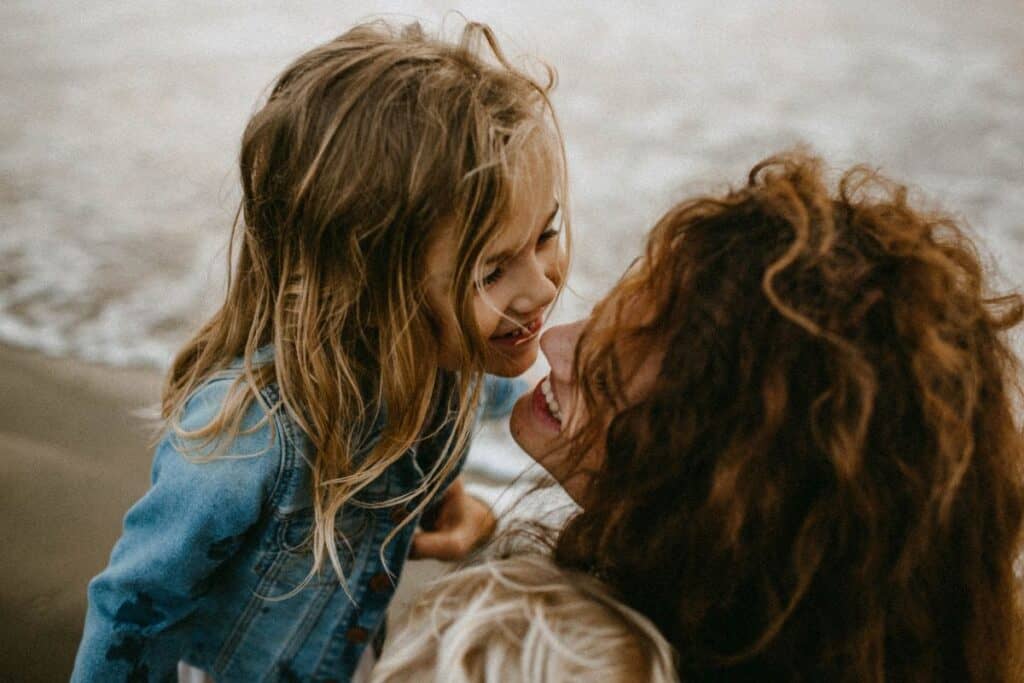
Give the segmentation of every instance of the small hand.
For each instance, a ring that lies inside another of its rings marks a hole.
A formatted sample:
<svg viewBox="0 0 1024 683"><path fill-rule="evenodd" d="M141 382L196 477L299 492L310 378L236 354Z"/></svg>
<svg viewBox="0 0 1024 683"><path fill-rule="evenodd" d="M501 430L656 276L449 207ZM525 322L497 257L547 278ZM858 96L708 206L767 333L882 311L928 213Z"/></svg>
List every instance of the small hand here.
<svg viewBox="0 0 1024 683"><path fill-rule="evenodd" d="M436 512L429 521L423 521L424 530L418 531L413 539L410 557L414 559L432 559L451 561L464 559L471 552L490 538L496 525L496 520L489 506L466 492L462 478L458 477L450 486L437 506Z"/></svg>

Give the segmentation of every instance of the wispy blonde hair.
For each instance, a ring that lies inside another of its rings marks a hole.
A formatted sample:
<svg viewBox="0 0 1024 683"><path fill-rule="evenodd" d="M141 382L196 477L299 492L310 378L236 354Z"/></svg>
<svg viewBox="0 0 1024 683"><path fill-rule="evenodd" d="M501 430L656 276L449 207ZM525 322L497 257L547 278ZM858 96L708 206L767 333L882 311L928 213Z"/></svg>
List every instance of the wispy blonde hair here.
<svg viewBox="0 0 1024 683"><path fill-rule="evenodd" d="M402 627L393 634L373 672L372 683L392 683L430 681L449 683L492 683L584 681L661 683L675 680L671 647L648 619L614 599L605 586L593 577L561 569L541 554L522 554L503 559L493 559L452 573L432 585L412 607Z"/></svg>
<svg viewBox="0 0 1024 683"><path fill-rule="evenodd" d="M287 410L312 442L315 525L311 542L315 573L329 560L340 579L345 580L335 541L335 517L344 505L423 437L430 416L440 414L455 423L445 453L419 487L381 505L397 505L436 492L466 443L483 375L484 343L474 323L473 304L482 254L497 236L528 156L543 153L558 172L555 191L565 195L564 153L560 131L548 98L555 74L548 67L546 84L511 66L489 27L468 22L458 43L427 37L418 24L397 28L380 21L361 25L299 57L277 80L267 101L250 119L242 139L240 161L243 198L231 243L238 252L223 305L182 349L169 370L161 413L172 429L202 452L222 455L239 431L243 415L267 384L277 383L282 400L265 411ZM449 290L461 329L463 363L453 392L442 396L437 369L438 321L424 300L424 252L443 227L455 236L457 266ZM245 365L216 418L200 429L186 432L179 424L184 403L204 382L240 356ZM273 362L254 363L256 349L273 343ZM375 423L387 416L379 441L369 448Z"/></svg>

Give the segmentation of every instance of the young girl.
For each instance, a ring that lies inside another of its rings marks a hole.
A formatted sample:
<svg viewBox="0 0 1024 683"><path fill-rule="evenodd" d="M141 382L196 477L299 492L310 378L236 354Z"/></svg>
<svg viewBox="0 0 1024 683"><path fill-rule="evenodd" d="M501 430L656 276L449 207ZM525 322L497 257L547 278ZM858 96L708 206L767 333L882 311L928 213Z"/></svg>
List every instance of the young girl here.
<svg viewBox="0 0 1024 683"><path fill-rule="evenodd" d="M162 401L167 430L156 450L151 490L129 511L109 565L89 586L89 610L73 676L74 681L172 680L180 660L223 681L348 679L379 628L409 549L423 557L459 558L489 534L493 521L485 505L469 497L456 477L485 388L497 389L486 409L499 411L509 388L483 373L514 377L534 363L541 324L563 281L566 249L559 238L558 206L565 201L564 151L547 93L551 89L510 66L488 28L470 23L457 46L427 38L416 24L398 31L377 23L360 26L300 57L282 76L243 134L240 163L243 192L240 249L224 304L174 359ZM430 532L413 533L425 511ZM494 59L486 60L479 48L485 41Z"/></svg>

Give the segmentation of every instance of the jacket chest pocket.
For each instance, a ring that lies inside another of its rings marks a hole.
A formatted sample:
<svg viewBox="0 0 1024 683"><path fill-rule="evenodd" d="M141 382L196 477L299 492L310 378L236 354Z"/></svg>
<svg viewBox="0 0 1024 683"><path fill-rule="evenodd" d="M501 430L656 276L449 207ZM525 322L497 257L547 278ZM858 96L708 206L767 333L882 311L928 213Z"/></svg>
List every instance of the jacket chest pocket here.
<svg viewBox="0 0 1024 683"><path fill-rule="evenodd" d="M289 513L278 518L278 529L275 538L276 548L268 555L269 565L265 567L269 575L264 578L271 583L269 596L279 597L305 586L338 585L338 578L329 557L325 552L323 564L317 572L313 572L315 514L311 506ZM346 505L335 518L334 542L340 564L346 578L350 577L355 569L365 558L371 550L367 547L372 536L374 516L370 510Z"/></svg>
<svg viewBox="0 0 1024 683"><path fill-rule="evenodd" d="M285 516L281 521L278 536L279 547L284 551L295 554L308 554L312 552L314 536L315 518L313 507L308 507ZM334 538L340 553L341 547L354 545L365 536L372 519L372 514L370 510L349 505L343 507L334 519Z"/></svg>

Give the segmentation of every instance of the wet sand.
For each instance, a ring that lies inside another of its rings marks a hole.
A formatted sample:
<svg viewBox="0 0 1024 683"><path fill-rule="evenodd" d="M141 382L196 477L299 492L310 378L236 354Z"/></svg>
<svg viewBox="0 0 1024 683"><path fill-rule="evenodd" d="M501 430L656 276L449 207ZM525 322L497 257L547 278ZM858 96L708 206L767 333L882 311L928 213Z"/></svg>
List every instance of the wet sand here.
<svg viewBox="0 0 1024 683"><path fill-rule="evenodd" d="M0 549L0 681L66 681L70 674L84 618L87 581L105 566L126 509L147 489L151 459L145 422L134 413L158 401L161 379L158 372L109 368L0 346L0 501ZM444 570L444 564L427 561L409 563L393 605L400 610L416 593L423 582Z"/></svg>
<svg viewBox="0 0 1024 683"><path fill-rule="evenodd" d="M104 566L126 509L146 487L149 468L145 430L130 412L156 400L161 380L156 373L106 368L0 347L0 457L3 463L0 479L0 515L4 521L0 573L3 648L0 652L0 671L22 681L67 680L81 631L87 581Z"/></svg>

